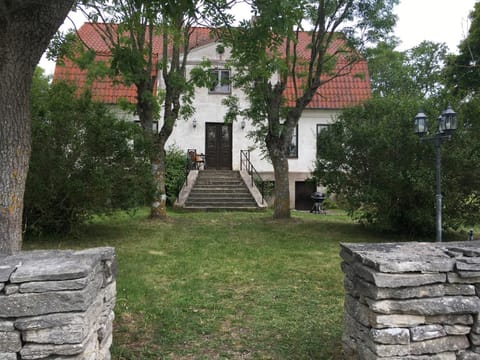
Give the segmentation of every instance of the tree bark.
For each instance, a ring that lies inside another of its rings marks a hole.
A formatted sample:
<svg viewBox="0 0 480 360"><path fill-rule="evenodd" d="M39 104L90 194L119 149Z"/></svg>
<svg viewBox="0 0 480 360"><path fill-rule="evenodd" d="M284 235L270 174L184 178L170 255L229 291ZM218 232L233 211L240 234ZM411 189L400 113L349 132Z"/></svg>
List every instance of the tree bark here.
<svg viewBox="0 0 480 360"><path fill-rule="evenodd" d="M289 169L288 160L286 156L285 145L281 138L272 138L271 136L267 136L266 142L267 146L274 170L275 187L274 188L274 210L273 219L287 219L291 217L290 208L289 177Z"/></svg>
<svg viewBox="0 0 480 360"><path fill-rule="evenodd" d="M155 157L152 161L152 170L155 183L154 199L151 205L150 214L150 218L155 219L167 219L167 213L166 202L167 198L166 189L166 152L164 148L164 141L155 141Z"/></svg>
<svg viewBox="0 0 480 360"><path fill-rule="evenodd" d="M167 84L167 93L164 106L165 107L164 122L159 134L156 135L154 149L155 157L152 162L153 168L153 174L155 182L155 189L153 202L151 208L150 217L154 219L167 219L167 202L166 183L166 152L165 147L168 140L173 131L173 127L177 119L180 106L179 100L179 96L173 89L169 89Z"/></svg>
<svg viewBox="0 0 480 360"><path fill-rule="evenodd" d="M72 0L15 1L11 2L0 0L0 80L0 138L0 253L11 254L20 251L22 240L22 222L23 200L26 179L31 148L30 141L31 122L29 93L34 70L53 35L64 20L73 4Z"/></svg>

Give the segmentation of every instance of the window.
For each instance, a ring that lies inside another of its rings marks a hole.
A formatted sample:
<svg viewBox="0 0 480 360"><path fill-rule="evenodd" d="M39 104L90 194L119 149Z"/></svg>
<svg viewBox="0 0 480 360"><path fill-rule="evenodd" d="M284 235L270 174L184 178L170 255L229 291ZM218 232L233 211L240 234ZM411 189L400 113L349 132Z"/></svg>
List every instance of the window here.
<svg viewBox="0 0 480 360"><path fill-rule="evenodd" d="M320 151L320 141L319 136L321 132L326 130L327 128L328 130L329 125L323 124L317 124L316 128L317 150L317 158Z"/></svg>
<svg viewBox="0 0 480 360"><path fill-rule="evenodd" d="M298 124L293 130L292 140L287 150L287 156L290 158L298 158Z"/></svg>
<svg viewBox="0 0 480 360"><path fill-rule="evenodd" d="M230 79L230 70L220 69L215 69L210 71L214 80L213 86L209 89L209 93L216 94L228 94L231 92Z"/></svg>

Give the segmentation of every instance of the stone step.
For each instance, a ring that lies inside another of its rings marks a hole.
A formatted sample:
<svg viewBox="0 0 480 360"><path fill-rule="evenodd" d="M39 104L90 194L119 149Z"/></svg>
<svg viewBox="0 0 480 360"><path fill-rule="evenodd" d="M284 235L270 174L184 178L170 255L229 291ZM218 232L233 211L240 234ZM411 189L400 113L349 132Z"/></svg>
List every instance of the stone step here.
<svg viewBox="0 0 480 360"><path fill-rule="evenodd" d="M193 210L256 210L258 206L244 182L238 171L231 171L205 170L199 172L196 182L191 190L188 198L185 203L185 208Z"/></svg>
<svg viewBox="0 0 480 360"><path fill-rule="evenodd" d="M204 192L210 192L214 193L217 192L238 193L246 193L250 194L250 193L247 188L235 187L231 187L211 186L195 186L191 193L193 193L197 191Z"/></svg>
<svg viewBox="0 0 480 360"><path fill-rule="evenodd" d="M246 197L240 198L218 197L209 197L211 198L203 197L192 197L187 200L187 203L193 203L191 202L202 203L214 202L216 203L220 202L227 203L240 203L244 202L251 203L256 203L250 198Z"/></svg>

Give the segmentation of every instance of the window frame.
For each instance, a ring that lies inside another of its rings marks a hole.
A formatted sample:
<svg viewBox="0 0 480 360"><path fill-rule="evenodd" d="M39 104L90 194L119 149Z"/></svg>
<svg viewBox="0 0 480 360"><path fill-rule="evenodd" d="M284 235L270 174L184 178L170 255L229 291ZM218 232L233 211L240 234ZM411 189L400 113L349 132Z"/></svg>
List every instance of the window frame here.
<svg viewBox="0 0 480 360"><path fill-rule="evenodd" d="M221 94L219 95L231 94L232 90L230 79L231 79L231 73L230 69L220 68L216 68L214 69L210 69L209 71L216 74L216 81L215 81L213 86L208 89L208 93L211 94ZM223 74L227 74L228 78L226 83L222 84L225 80L224 79ZM224 90L221 89L225 87L229 88Z"/></svg>
<svg viewBox="0 0 480 360"><path fill-rule="evenodd" d="M298 123L293 130L292 139L291 143L289 145L287 156L288 159L298 159L298 152L299 154L298 148L299 144L298 137L299 128ZM293 147L294 152L289 148Z"/></svg>
<svg viewBox="0 0 480 360"><path fill-rule="evenodd" d="M319 151L319 136L321 132L327 130L330 126L330 124L318 123L316 125L316 156L318 159Z"/></svg>

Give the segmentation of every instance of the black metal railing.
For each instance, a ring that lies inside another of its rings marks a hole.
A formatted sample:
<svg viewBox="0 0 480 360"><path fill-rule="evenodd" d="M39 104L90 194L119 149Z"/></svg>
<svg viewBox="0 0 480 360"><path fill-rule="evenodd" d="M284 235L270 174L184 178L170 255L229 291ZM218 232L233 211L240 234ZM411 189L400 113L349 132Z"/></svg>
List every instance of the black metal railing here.
<svg viewBox="0 0 480 360"><path fill-rule="evenodd" d="M260 175L253 165L250 160L250 150L240 150L240 170L245 170L249 174L251 178L251 182L252 186L256 186L260 191L262 198L262 204L264 203L265 191L265 182Z"/></svg>

